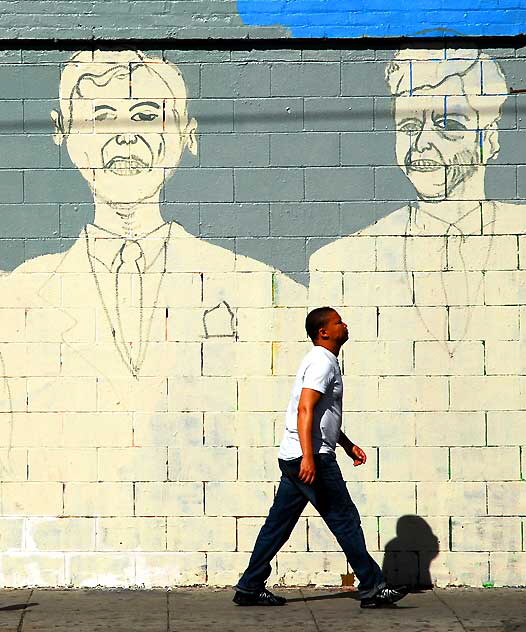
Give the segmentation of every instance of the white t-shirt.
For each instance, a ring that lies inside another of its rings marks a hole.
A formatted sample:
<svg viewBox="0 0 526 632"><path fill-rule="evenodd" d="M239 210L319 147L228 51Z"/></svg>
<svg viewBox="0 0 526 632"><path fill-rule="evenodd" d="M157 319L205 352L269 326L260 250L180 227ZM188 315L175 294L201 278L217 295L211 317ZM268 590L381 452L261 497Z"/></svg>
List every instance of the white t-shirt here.
<svg viewBox="0 0 526 632"><path fill-rule="evenodd" d="M289 460L303 456L297 428L298 405L302 389L307 388L321 392L322 396L314 410L312 438L314 454L334 452L340 433L342 418L342 406L343 384L340 368L337 358L333 353L321 346L315 346L304 358L297 373L285 417L285 429L279 452L279 459Z"/></svg>

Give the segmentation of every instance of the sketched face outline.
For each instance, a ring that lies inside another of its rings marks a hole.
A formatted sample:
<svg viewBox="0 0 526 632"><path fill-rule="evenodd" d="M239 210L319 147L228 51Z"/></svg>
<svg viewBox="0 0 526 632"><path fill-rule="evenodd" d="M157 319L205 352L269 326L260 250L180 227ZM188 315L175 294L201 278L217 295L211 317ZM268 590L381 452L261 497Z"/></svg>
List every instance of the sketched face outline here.
<svg viewBox="0 0 526 632"><path fill-rule="evenodd" d="M396 149L397 162L414 186L420 198L426 200L442 200L452 195L457 188L471 178L482 163L483 151L481 140L483 132L480 128L479 114L470 104L466 96L445 97L430 90L407 96L395 97Z"/></svg>
<svg viewBox="0 0 526 632"><path fill-rule="evenodd" d="M130 204L157 200L161 188L178 166L185 147L196 153L195 133L197 125L194 119L188 120L186 108L186 90L182 77L171 85L162 73L162 62L155 64L138 61L129 64L107 63L101 72L99 63L96 69L85 63L66 103L68 125L63 133L71 160L79 169L91 188L96 200L112 204Z"/></svg>

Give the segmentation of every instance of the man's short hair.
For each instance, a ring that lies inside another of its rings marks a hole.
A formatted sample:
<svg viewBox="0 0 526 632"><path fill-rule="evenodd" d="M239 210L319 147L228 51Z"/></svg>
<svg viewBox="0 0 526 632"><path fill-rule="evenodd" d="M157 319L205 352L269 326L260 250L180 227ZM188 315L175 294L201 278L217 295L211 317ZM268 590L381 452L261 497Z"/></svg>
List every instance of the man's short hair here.
<svg viewBox="0 0 526 632"><path fill-rule="evenodd" d="M316 308L309 312L306 318L305 325L307 334L314 343L318 337L319 330L325 326L331 313L335 312L334 308L327 306Z"/></svg>
<svg viewBox="0 0 526 632"><path fill-rule="evenodd" d="M386 68L385 76L393 97L404 97L424 95L434 92L444 96L465 96L471 107L478 112L481 130L494 126L501 116L501 108L508 95L508 91L505 79L499 64L489 56L476 50L465 50L456 53L454 58L443 59L443 51L406 49L398 51Z"/></svg>

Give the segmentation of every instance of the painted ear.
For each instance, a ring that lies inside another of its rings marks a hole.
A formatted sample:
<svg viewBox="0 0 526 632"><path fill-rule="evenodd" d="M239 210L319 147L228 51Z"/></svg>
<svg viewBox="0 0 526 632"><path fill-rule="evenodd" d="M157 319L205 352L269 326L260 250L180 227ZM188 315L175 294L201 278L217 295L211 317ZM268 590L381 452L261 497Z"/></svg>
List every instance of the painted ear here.
<svg viewBox="0 0 526 632"><path fill-rule="evenodd" d="M487 159L484 161L486 162L492 159L496 159L498 155L500 149L500 145L498 137L498 131L494 129L492 130L484 130L484 145L486 149L487 153Z"/></svg>
<svg viewBox="0 0 526 632"><path fill-rule="evenodd" d="M62 113L58 110L52 110L50 114L54 126L54 130L53 139L56 145L60 146L64 142L66 134L64 127L64 122Z"/></svg>
<svg viewBox="0 0 526 632"><path fill-rule="evenodd" d="M185 133L187 137L186 144L188 149L192 155L196 156L198 151L197 130L197 121L193 117L189 122L186 128Z"/></svg>

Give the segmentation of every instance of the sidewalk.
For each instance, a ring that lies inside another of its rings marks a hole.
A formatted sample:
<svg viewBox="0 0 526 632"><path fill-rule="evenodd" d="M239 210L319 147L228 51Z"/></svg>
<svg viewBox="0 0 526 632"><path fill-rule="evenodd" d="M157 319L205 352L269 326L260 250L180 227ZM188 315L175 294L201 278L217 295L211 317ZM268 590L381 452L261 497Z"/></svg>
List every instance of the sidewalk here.
<svg viewBox="0 0 526 632"><path fill-rule="evenodd" d="M275 590L291 600L286 606L279 608L239 608L231 603L232 591L204 589L178 589L171 591L134 591L56 590L27 589L0 591L0 631L25 632L216 632L245 631L252 632L335 632L356 630L362 632L526 632L526 590L504 589L439 589L410 595L397 606L375 611L361 610L354 593L328 589L297 589Z"/></svg>

